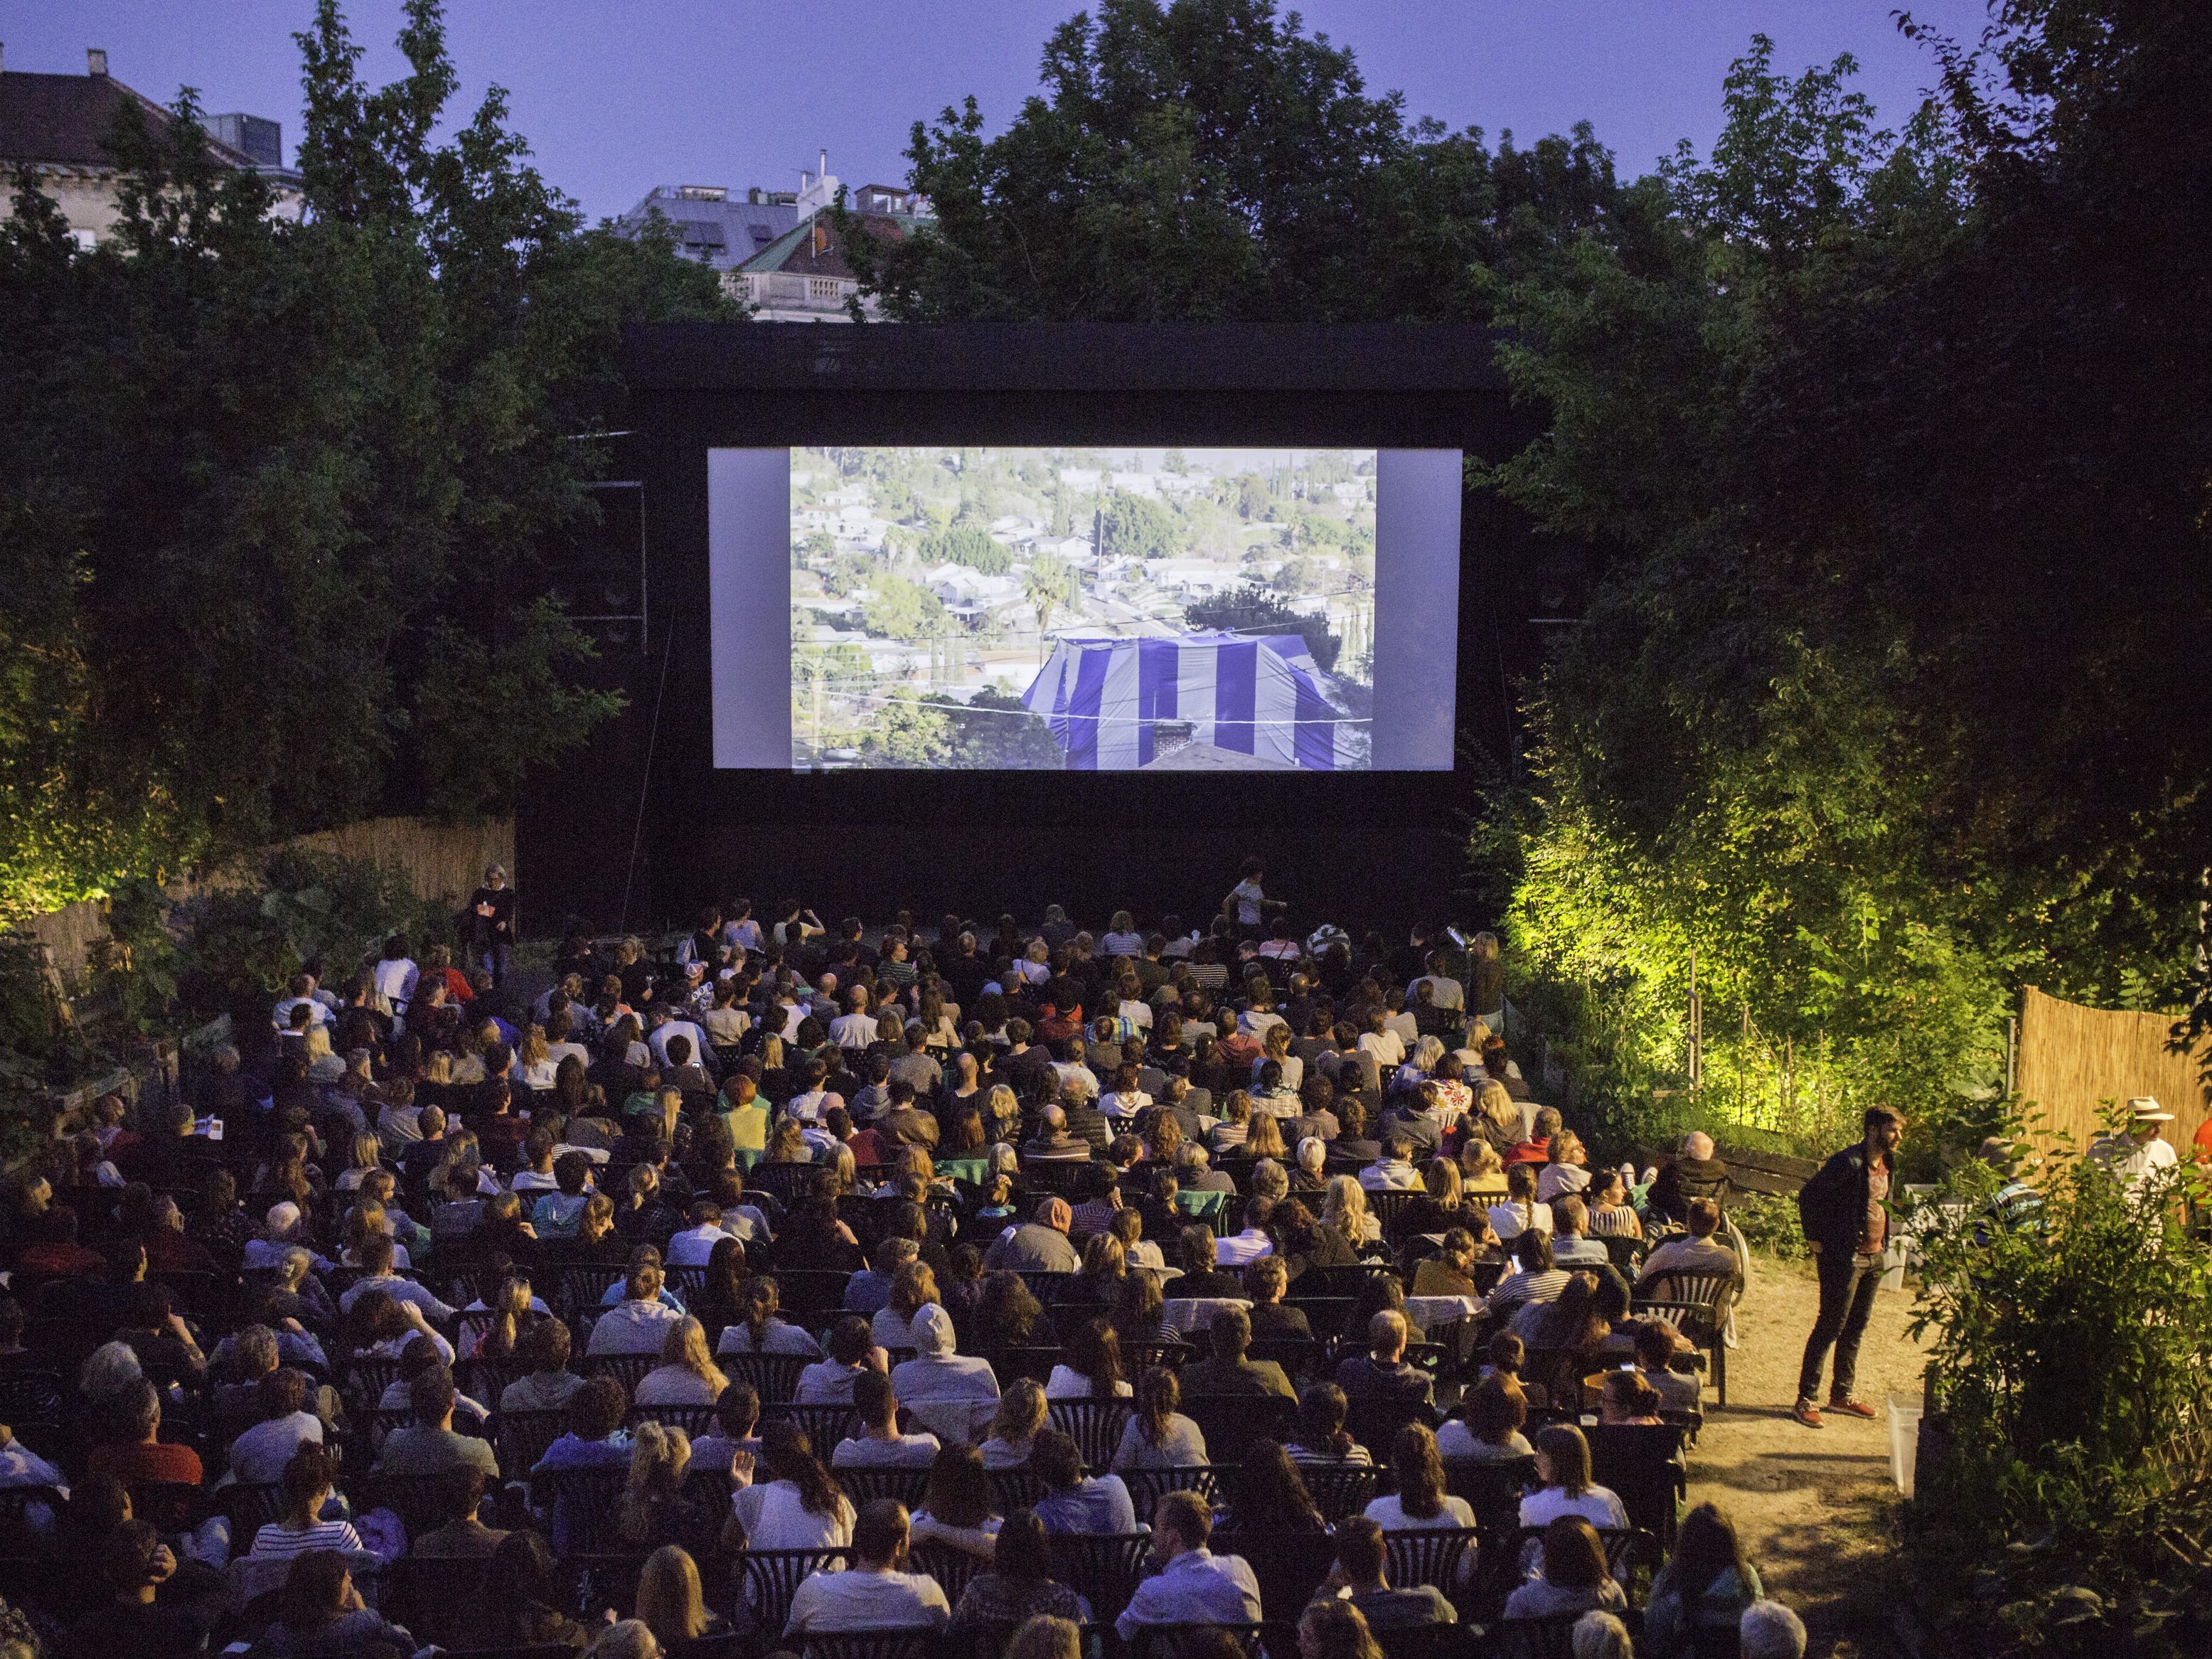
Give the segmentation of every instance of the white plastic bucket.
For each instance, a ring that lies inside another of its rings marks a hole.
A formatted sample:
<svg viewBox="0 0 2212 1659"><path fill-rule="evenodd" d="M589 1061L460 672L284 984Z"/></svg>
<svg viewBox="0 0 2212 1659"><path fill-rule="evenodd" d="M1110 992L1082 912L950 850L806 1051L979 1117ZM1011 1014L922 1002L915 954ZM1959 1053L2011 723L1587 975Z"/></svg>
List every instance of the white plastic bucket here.
<svg viewBox="0 0 2212 1659"><path fill-rule="evenodd" d="M1900 1495L1911 1499L1914 1493L1918 1435L1924 1407L1920 1400L1914 1397L1892 1394L1887 1397L1891 1463L1893 1481Z"/></svg>

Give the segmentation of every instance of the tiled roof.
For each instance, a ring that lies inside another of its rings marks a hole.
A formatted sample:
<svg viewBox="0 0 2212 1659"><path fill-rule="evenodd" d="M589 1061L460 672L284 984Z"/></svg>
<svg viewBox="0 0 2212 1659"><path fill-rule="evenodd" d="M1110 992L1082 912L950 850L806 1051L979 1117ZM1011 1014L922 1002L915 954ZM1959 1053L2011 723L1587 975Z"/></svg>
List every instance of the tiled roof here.
<svg viewBox="0 0 2212 1659"><path fill-rule="evenodd" d="M106 143L125 102L135 102L149 127L159 131L172 118L156 103L107 76L59 75L0 71L0 161L102 167L115 165ZM210 137L209 152L228 167L251 167L254 164L246 155Z"/></svg>
<svg viewBox="0 0 2212 1659"><path fill-rule="evenodd" d="M633 231L643 226L649 210L657 210L671 222L683 251L719 270L734 268L789 230L796 220L797 210L788 204L686 198L658 190L617 221L624 229Z"/></svg>
<svg viewBox="0 0 2212 1659"><path fill-rule="evenodd" d="M787 272L796 275L817 276L851 280L855 276L842 254L835 226L827 216L811 222L804 222L737 268L747 273ZM854 216L866 232L883 240L902 240L921 221L910 216L866 215ZM818 227L823 234L823 249L816 252L814 231Z"/></svg>

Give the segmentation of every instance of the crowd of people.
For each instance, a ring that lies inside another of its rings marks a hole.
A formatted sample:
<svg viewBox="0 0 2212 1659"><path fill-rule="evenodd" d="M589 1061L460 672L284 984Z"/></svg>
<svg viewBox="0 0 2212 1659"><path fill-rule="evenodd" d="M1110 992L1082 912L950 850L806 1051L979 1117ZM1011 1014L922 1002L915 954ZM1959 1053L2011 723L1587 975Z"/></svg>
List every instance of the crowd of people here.
<svg viewBox="0 0 2212 1659"><path fill-rule="evenodd" d="M1802 1626L1770 1600L1714 1505L1662 1516L1669 1553L1646 1586L1615 1558L1635 1519L1592 1464L1601 1435L1694 1423L1702 1401L1692 1342L1644 1301L1676 1277L1741 1273L1719 1231L1709 1142L1650 1171L1600 1166L1508 1055L1498 941L1417 927L1402 944L1291 932L1255 866L1204 928L1118 914L1095 936L1053 908L1036 924L825 925L801 905L712 907L668 951L570 937L527 989L507 948L505 879L488 883L481 966L394 938L359 968L307 963L257 1030L215 1054L180 1102L100 1103L12 1182L0 1237L13 1276L0 1302L0 1370L58 1379L50 1419L0 1427L7 1558L85 1568L20 1582L0 1642L71 1653L191 1654L214 1636L273 1656L415 1651L390 1586L402 1561L480 1559L501 1590L454 1609L449 1648L555 1643L620 1659L801 1645L809 1632L978 1630L1023 1659L1073 1659L1081 1626L1295 1624L1303 1659L1375 1659L1378 1632L1463 1618L1573 1620L1576 1654L1688 1656L1702 1627L1735 1627L1753 1659L1802 1653ZM1392 1583L1389 1539L1405 1531L1492 1528L1451 1484L1487 1464L1510 1471L1508 1526L1443 1583ZM1145 1534L1151 1569L1106 1607L1062 1572L1056 1539ZM769 1608L749 1555L801 1549L846 1551ZM1323 1540L1290 1607L1272 1553L1251 1547L1287 1529ZM568 1568L607 1550L642 1559L617 1595ZM1108 1437L1078 1443L1082 1403L1107 1407ZM1346 1470L1375 1495L1323 1513ZM963 1562L953 1594L917 1559ZM1852 1340L1856 1279L1836 1323Z"/></svg>

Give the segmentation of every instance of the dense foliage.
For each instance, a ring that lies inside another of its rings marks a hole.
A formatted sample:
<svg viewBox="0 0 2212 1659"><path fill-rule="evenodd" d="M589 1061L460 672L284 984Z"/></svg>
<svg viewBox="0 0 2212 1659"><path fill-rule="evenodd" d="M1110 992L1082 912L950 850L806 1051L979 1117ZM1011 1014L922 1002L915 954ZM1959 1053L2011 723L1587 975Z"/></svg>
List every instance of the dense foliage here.
<svg viewBox="0 0 2212 1659"><path fill-rule="evenodd" d="M2185 1168L2129 1188L2100 1162L2068 1152L2037 1175L2040 1209L2009 1212L1990 1201L2002 1178L1982 1164L1969 1164L1917 1218L1924 1263L1917 1328L1929 1340L1936 1437L1926 1445L1906 1522L1913 1602L1937 1630L1963 1637L1969 1653L2170 1656L2201 1653L2212 1632L2212 1249L2181 1222L2186 1201L2207 1197L2202 1173Z"/></svg>
<svg viewBox="0 0 2212 1659"><path fill-rule="evenodd" d="M913 130L910 180L933 201L937 219L896 244L844 234L846 254L896 320L1084 320L1395 321L1454 319L1480 312L1480 274L1596 213L1612 189L1611 160L1586 128L1527 149L1405 118L1398 96L1369 94L1351 52L1279 15L1272 0L1105 0L1054 30L1042 53L1043 89L994 138L974 99Z"/></svg>
<svg viewBox="0 0 2212 1659"><path fill-rule="evenodd" d="M615 348L623 322L720 313L712 274L678 258L668 240L593 230L530 166L496 88L447 142L433 137L456 83L435 0L410 0L400 40L410 72L385 88L364 86L336 0L324 0L301 41L305 64L304 222L273 220L264 179L212 164L189 92L161 131L126 112L111 142L124 174L117 234L87 254L31 180L16 181L15 216L0 233L0 299L11 333L0 377L0 909L42 909L200 854L256 844L386 806L469 815L503 805L526 771L579 740L613 700L580 687L574 668L589 647L548 594L535 564L547 540L582 523L604 446L571 441L618 414Z"/></svg>
<svg viewBox="0 0 2212 1659"><path fill-rule="evenodd" d="M1729 77L1726 128L1709 158L1687 153L1621 194L1605 222L1498 289L1515 387L1550 415L1544 438L1491 475L1547 531L1595 545L1607 566L1583 623L1542 673L1531 708L1539 780L1525 797L1502 797L1478 842L1522 955L1569 1008L1554 1026L1601 1089L1632 1099L1680 1060L1692 955L1706 1006L1707 1097L1777 1127L1810 1129L1878 1095L1975 1137L1998 1079L2002 1017L2022 981L2104 1005L2174 1008L2186 1000L2212 804L2212 688L2188 643L2212 608L2203 495L2212 468L2203 233L2177 205L2212 183L2212 145L2185 111L2212 60L2212 42L2185 5L2008 0L1979 55L1939 45L1946 91L1897 133L1878 131L1843 62L1792 81L1774 73L1765 42ZM1779 1097L1783 1054L1791 1060L1796 1105Z"/></svg>

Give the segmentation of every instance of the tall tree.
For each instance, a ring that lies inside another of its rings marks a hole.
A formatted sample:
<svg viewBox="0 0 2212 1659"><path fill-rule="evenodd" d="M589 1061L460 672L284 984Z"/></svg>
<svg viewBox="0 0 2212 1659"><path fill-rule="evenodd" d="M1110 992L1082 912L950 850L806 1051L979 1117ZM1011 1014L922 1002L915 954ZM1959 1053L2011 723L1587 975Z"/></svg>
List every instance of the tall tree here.
<svg viewBox="0 0 2212 1659"><path fill-rule="evenodd" d="M0 380L0 626L10 665L0 680L0 907L41 908L194 855L325 825L380 807L471 814L501 806L525 771L577 741L614 702L577 684L586 644L545 591L537 557L549 539L587 521L602 446L579 441L619 414L618 332L624 321L730 314L708 273L678 258L665 236L632 241L593 229L532 169L496 88L447 143L434 134L457 82L434 0L410 0L399 41L410 70L389 87L368 88L335 0L324 0L301 41L306 79L305 221L274 220L264 180L213 163L189 92L158 131L126 106L111 144L123 173L120 220L111 242L82 254L32 180L18 181L16 216L0 232L0 295L13 334Z"/></svg>

